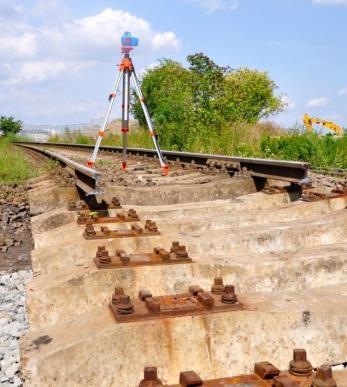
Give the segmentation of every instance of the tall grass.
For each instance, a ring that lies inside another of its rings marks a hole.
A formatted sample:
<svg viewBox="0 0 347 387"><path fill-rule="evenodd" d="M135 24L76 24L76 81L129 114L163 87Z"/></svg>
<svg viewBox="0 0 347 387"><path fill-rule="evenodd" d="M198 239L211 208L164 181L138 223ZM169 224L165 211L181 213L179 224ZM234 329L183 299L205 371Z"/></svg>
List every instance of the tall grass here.
<svg viewBox="0 0 347 387"><path fill-rule="evenodd" d="M308 162L315 168L347 168L347 135L341 138L331 134L323 135L315 133L309 133L296 129L286 130L270 121L253 125L241 123L236 123L222 126L218 135L213 131L209 133L202 133L196 130L196 134L187 136L185 151L205 153L230 155L246 157L257 157L304 161ZM130 147L153 148L152 140L146 129L139 128L129 132L128 141ZM69 132L61 136L52 137L50 142L61 142L85 144L94 144L96 139L78 132L73 133ZM122 136L117 130L113 130L103 138L102 145L117 146L122 146ZM167 150L176 150L174 144Z"/></svg>
<svg viewBox="0 0 347 387"><path fill-rule="evenodd" d="M316 133L302 133L295 132L277 137L264 136L261 140L259 146L262 157L304 161L310 162L313 167L320 168L347 168L347 136L345 133L344 137L338 137L328 134L322 137Z"/></svg>
<svg viewBox="0 0 347 387"><path fill-rule="evenodd" d="M25 182L29 179L37 176L52 169L56 168L57 164L53 161L49 160L39 165L35 164L26 157L20 149L12 145L11 144L10 138L4 137L0 139L0 184L20 184Z"/></svg>
<svg viewBox="0 0 347 387"><path fill-rule="evenodd" d="M36 176L35 172L32 167L28 161L24 156L21 151L17 149L13 146L11 146L9 138L0 138L0 184L4 184L21 183L32 177Z"/></svg>
<svg viewBox="0 0 347 387"><path fill-rule="evenodd" d="M54 143L65 143L88 144L90 145L95 144L96 137L88 136L78 131L79 132L71 132L53 136L47 142ZM134 131L129 131L128 138L128 143L129 147L154 148L153 143L148 131L144 130L136 130ZM107 146L122 146L122 134L110 133L106 134L102 141L102 145Z"/></svg>

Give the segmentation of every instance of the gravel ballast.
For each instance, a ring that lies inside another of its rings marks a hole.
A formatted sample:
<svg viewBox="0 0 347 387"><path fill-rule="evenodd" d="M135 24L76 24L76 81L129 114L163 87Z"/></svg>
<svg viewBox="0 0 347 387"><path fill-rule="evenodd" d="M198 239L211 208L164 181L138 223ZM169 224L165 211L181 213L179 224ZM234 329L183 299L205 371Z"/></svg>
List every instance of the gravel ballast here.
<svg viewBox="0 0 347 387"><path fill-rule="evenodd" d="M26 314L25 297L25 283L33 276L30 270L15 272L11 273L5 272L0 272L0 384L3 386L18 386L22 385L19 373L20 366L19 347L19 339L21 335L25 333L28 328L28 323Z"/></svg>

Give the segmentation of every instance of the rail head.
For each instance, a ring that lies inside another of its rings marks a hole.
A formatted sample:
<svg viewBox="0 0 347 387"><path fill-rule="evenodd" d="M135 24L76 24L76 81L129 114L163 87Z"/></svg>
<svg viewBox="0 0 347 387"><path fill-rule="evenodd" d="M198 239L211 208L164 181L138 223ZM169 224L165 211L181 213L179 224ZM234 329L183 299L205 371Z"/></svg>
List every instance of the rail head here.
<svg viewBox="0 0 347 387"><path fill-rule="evenodd" d="M240 170L245 169L250 172L253 177L267 178L286 181L297 184L307 178L307 173L310 167L310 163L298 161L278 160L258 158L251 158L213 154L209 154L169 151L163 150L162 153L167 160L173 162L177 161L188 164L192 163L203 166L211 162L218 162L232 165L229 169ZM44 146L61 147L67 147L79 149L88 149L92 150L93 145L56 143L30 142L29 144ZM156 158L156 152L154 149L137 148L128 148L127 151L130 155L141 155ZM101 146L99 150L117 153L123 152L121 147L105 146Z"/></svg>
<svg viewBox="0 0 347 387"><path fill-rule="evenodd" d="M97 187L97 182L102 178L102 173L95 170L68 158L59 154L38 147L38 145L47 145L45 144L32 143L22 142L15 142L14 144L34 151L59 162L68 171L70 175L76 178L76 185L83 191L88 195L103 193Z"/></svg>

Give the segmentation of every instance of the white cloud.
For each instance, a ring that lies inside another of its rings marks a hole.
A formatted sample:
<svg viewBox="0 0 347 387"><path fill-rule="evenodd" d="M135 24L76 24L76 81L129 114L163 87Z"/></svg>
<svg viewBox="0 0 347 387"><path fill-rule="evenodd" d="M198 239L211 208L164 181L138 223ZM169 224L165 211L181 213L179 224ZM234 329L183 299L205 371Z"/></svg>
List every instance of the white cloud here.
<svg viewBox="0 0 347 387"><path fill-rule="evenodd" d="M219 11L233 11L238 8L239 4L239 0L189 0L194 3L195 3L206 10L209 13L213 13Z"/></svg>
<svg viewBox="0 0 347 387"><path fill-rule="evenodd" d="M180 42L173 31L157 30L148 21L133 14L118 9L106 8L95 14L82 17L74 17L71 10L66 6L64 0L34 0L25 7L25 2L17 0L0 0L0 95L2 114L14 115L27 122L53 121L58 122L62 120L72 121L87 120L104 110L106 101L104 97L109 91L121 56L120 47L120 39L125 31L130 31L139 38L139 44L134 53L135 64L140 68L158 58L180 49Z"/></svg>
<svg viewBox="0 0 347 387"><path fill-rule="evenodd" d="M343 95L347 94L347 88L343 88L338 91L338 95L342 96Z"/></svg>
<svg viewBox="0 0 347 387"><path fill-rule="evenodd" d="M159 33L155 34L152 39L152 44L155 49L159 49L167 47L171 47L177 51L180 49L180 44L175 35L172 31L168 31L170 32Z"/></svg>
<svg viewBox="0 0 347 387"><path fill-rule="evenodd" d="M175 34L171 31L158 33L154 32L149 22L124 11L107 8L98 14L93 16L77 19L70 23L66 23L60 28L48 28L43 31L46 40L61 47L67 54L73 50L74 55L78 54L82 56L88 55L89 59L99 59L101 54L106 56L117 49L120 49L120 38L124 32L129 30L136 36L140 37L139 47L135 49L141 53L147 53L151 51L166 49L169 50L179 50L180 46L179 42Z"/></svg>
<svg viewBox="0 0 347 387"><path fill-rule="evenodd" d="M296 103L290 99L287 95L282 95L281 98L282 103L289 109L293 109L296 105Z"/></svg>
<svg viewBox="0 0 347 387"><path fill-rule="evenodd" d="M347 5L347 0L312 0L312 1L314 4L327 5Z"/></svg>
<svg viewBox="0 0 347 387"><path fill-rule="evenodd" d="M65 73L73 74L92 65L88 62L82 63L78 62L78 63L58 61L41 61L25 62L20 66L19 70L14 77L7 81L7 84L34 83L41 82L53 79L62 74Z"/></svg>
<svg viewBox="0 0 347 387"><path fill-rule="evenodd" d="M328 101L329 100L325 97L321 97L319 98L315 98L308 101L306 106L309 107L325 107L327 105Z"/></svg>
<svg viewBox="0 0 347 387"><path fill-rule="evenodd" d="M37 50L37 42L36 35L31 32L18 33L6 34L8 35L2 33L0 36L0 58L6 58L7 60L17 58L17 59L24 58L32 57L36 54ZM1 26L0 31L1 33Z"/></svg>
<svg viewBox="0 0 347 387"><path fill-rule="evenodd" d="M120 58L120 38L124 31L130 30L136 36L140 37L140 44L136 50L139 56L147 56L149 53L159 51L163 52L172 50L179 51L180 43L173 31L155 32L149 22L128 12L108 8L95 15L66 21L58 24L49 20L55 13L58 20L69 12L55 0L39 0L32 11L34 16L42 15L43 19L47 24L36 26L20 21L7 18L0 25L0 62L2 66L11 64L13 70L6 84L14 84L22 82L37 83L76 71L87 64L106 62L118 54Z"/></svg>

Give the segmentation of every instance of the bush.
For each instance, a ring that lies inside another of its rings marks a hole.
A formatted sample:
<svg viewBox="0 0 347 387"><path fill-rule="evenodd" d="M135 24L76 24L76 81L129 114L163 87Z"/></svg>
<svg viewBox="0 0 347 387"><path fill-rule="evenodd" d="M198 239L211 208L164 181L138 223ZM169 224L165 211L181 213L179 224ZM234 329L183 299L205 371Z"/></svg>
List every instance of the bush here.
<svg viewBox="0 0 347 387"><path fill-rule="evenodd" d="M263 157L284 159L291 160L296 160L310 162L315 167L328 168L326 167L347 168L347 134L343 137L337 137L331 134L321 136L316 133L305 133L303 134L295 133L285 135L276 137L271 137L268 135L264 135L260 143L260 150Z"/></svg>
<svg viewBox="0 0 347 387"><path fill-rule="evenodd" d="M279 96L275 95L276 85L269 77L267 73L248 69L231 69L219 66L201 52L197 54L188 56L189 68L183 67L180 63L165 59L159 62L159 66L147 72L142 81L142 87L148 109L154 122L160 138L160 143L163 148L175 150L183 150L188 148L211 149L211 144L220 141L225 141L225 138L218 140L224 133L225 129L239 122L248 123L254 123L263 118L280 111L283 105ZM146 126L144 116L137 98L132 98L132 112L142 127Z"/></svg>
<svg viewBox="0 0 347 387"><path fill-rule="evenodd" d="M24 156L22 152L16 147L11 146L9 138L0 138L0 184L4 184L21 183L30 178L36 176L36 171L32 167L29 162Z"/></svg>
<svg viewBox="0 0 347 387"><path fill-rule="evenodd" d="M2 132L5 136L14 135L20 131L22 127L22 122L18 120L19 121L15 121L13 117L1 116L0 119L0 132Z"/></svg>

